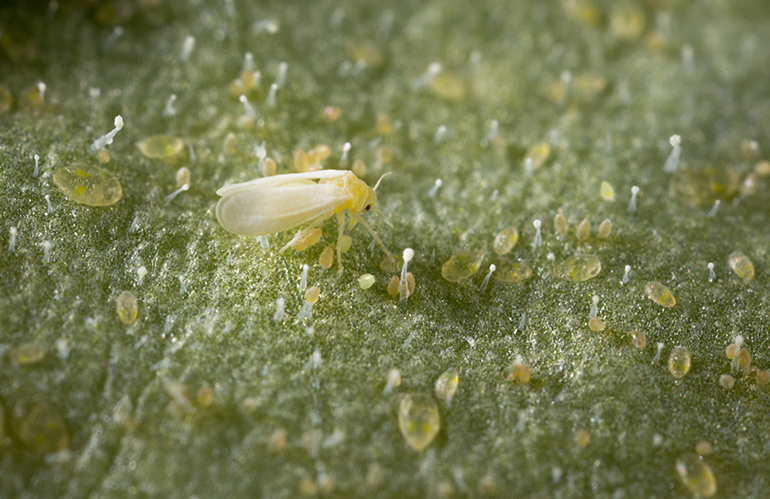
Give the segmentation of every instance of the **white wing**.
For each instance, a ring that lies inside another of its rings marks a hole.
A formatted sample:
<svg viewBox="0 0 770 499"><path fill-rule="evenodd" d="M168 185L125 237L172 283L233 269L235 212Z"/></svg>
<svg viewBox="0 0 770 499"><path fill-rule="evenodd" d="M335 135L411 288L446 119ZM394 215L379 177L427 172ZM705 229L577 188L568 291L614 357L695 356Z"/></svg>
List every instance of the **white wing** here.
<svg viewBox="0 0 770 499"><path fill-rule="evenodd" d="M225 186L219 189L216 193L221 196L243 189L250 189L256 187L268 187L299 183L308 183L312 180L327 179L352 174L352 172L344 170L321 170L312 172L276 175L268 177L259 178L249 181Z"/></svg>
<svg viewBox="0 0 770 499"><path fill-rule="evenodd" d="M217 192L223 196L218 202L216 211L218 220L225 229L240 235L256 236L275 233L290 229L330 212L346 200L348 196L341 188L331 184L319 184L311 181L310 178L327 178L333 176L309 177L304 174L290 174L271 177L226 187ZM280 178L281 182L269 181Z"/></svg>

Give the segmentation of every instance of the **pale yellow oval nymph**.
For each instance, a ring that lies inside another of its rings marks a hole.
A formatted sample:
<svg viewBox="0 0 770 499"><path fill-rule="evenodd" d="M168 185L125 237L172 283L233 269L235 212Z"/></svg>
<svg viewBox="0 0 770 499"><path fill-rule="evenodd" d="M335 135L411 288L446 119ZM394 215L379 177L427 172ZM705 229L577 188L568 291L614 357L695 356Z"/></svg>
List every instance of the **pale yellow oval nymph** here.
<svg viewBox="0 0 770 499"><path fill-rule="evenodd" d="M53 174L53 181L67 197L80 204L92 206L109 206L118 202L122 195L122 187L117 177L109 171L95 166L80 164L74 164L61 168Z"/></svg>

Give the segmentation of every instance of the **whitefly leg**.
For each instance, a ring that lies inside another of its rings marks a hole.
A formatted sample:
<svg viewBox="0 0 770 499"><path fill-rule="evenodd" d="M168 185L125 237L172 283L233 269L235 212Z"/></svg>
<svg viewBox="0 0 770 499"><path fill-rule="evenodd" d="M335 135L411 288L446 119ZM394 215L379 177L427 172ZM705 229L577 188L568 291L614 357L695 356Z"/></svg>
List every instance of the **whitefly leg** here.
<svg viewBox="0 0 770 499"><path fill-rule="evenodd" d="M385 254L392 257L390 253L384 245L382 241L371 227L363 218L357 215L351 215L351 219L352 218L363 225L370 234L383 250Z"/></svg>
<svg viewBox="0 0 770 499"><path fill-rule="evenodd" d="M309 226L303 230L299 230L291 240L283 247L279 250L279 254L284 252L291 247L300 239L307 236L314 229L319 225L334 215L333 211L323 215L318 218Z"/></svg>
<svg viewBox="0 0 770 499"><path fill-rule="evenodd" d="M339 225L337 242L336 249L339 269L339 273L343 273L343 267L341 257L341 250L342 240L344 233L345 223L344 216L342 212L337 213L337 217Z"/></svg>
<svg viewBox="0 0 770 499"><path fill-rule="evenodd" d="M279 253L283 253L286 250L295 245L295 243L301 239L302 237L302 230L298 230L293 238L285 245L279 250Z"/></svg>

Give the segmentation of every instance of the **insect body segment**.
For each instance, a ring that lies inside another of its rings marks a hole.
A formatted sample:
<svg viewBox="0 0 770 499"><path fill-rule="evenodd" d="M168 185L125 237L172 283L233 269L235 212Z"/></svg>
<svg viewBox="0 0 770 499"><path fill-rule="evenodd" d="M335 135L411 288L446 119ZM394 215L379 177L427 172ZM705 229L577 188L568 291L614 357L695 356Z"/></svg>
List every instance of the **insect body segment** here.
<svg viewBox="0 0 770 499"><path fill-rule="evenodd" d="M309 222L308 227L299 231L289 243L279 251L284 251L303 238L307 238L316 227L336 214L339 224L337 255L341 273L341 248L345 222L344 217L345 211L352 218L350 228L356 223L361 223L370 233L387 254L389 254L383 243L370 226L360 215L375 208L377 200L374 190L350 171L332 170L280 175L252 180L248 182L226 186L216 192L222 197L218 202L216 211L218 220L226 229L239 235L258 236L284 231Z"/></svg>

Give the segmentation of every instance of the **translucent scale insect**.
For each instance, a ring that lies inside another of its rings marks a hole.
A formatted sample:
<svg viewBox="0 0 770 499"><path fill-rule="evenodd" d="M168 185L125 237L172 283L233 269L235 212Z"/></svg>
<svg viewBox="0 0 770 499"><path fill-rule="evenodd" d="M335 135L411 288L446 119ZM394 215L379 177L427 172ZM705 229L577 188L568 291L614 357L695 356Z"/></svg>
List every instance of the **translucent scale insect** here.
<svg viewBox="0 0 770 499"><path fill-rule="evenodd" d="M328 219L336 215L339 225L336 250L340 273L342 272L341 249L345 228L344 212L351 217L348 231L357 223L361 223L386 253L390 255L383 243L371 227L361 216L364 212L373 211L383 217L375 208L377 201L375 191L382 179L372 188L350 171L336 170L323 170L311 172L278 175L226 186L218 190L217 194L221 196L216 209L217 217L222 226L229 231L243 236L257 236L271 234L291 229L306 223L311 223L308 227L300 230L279 252L285 251Z"/></svg>

